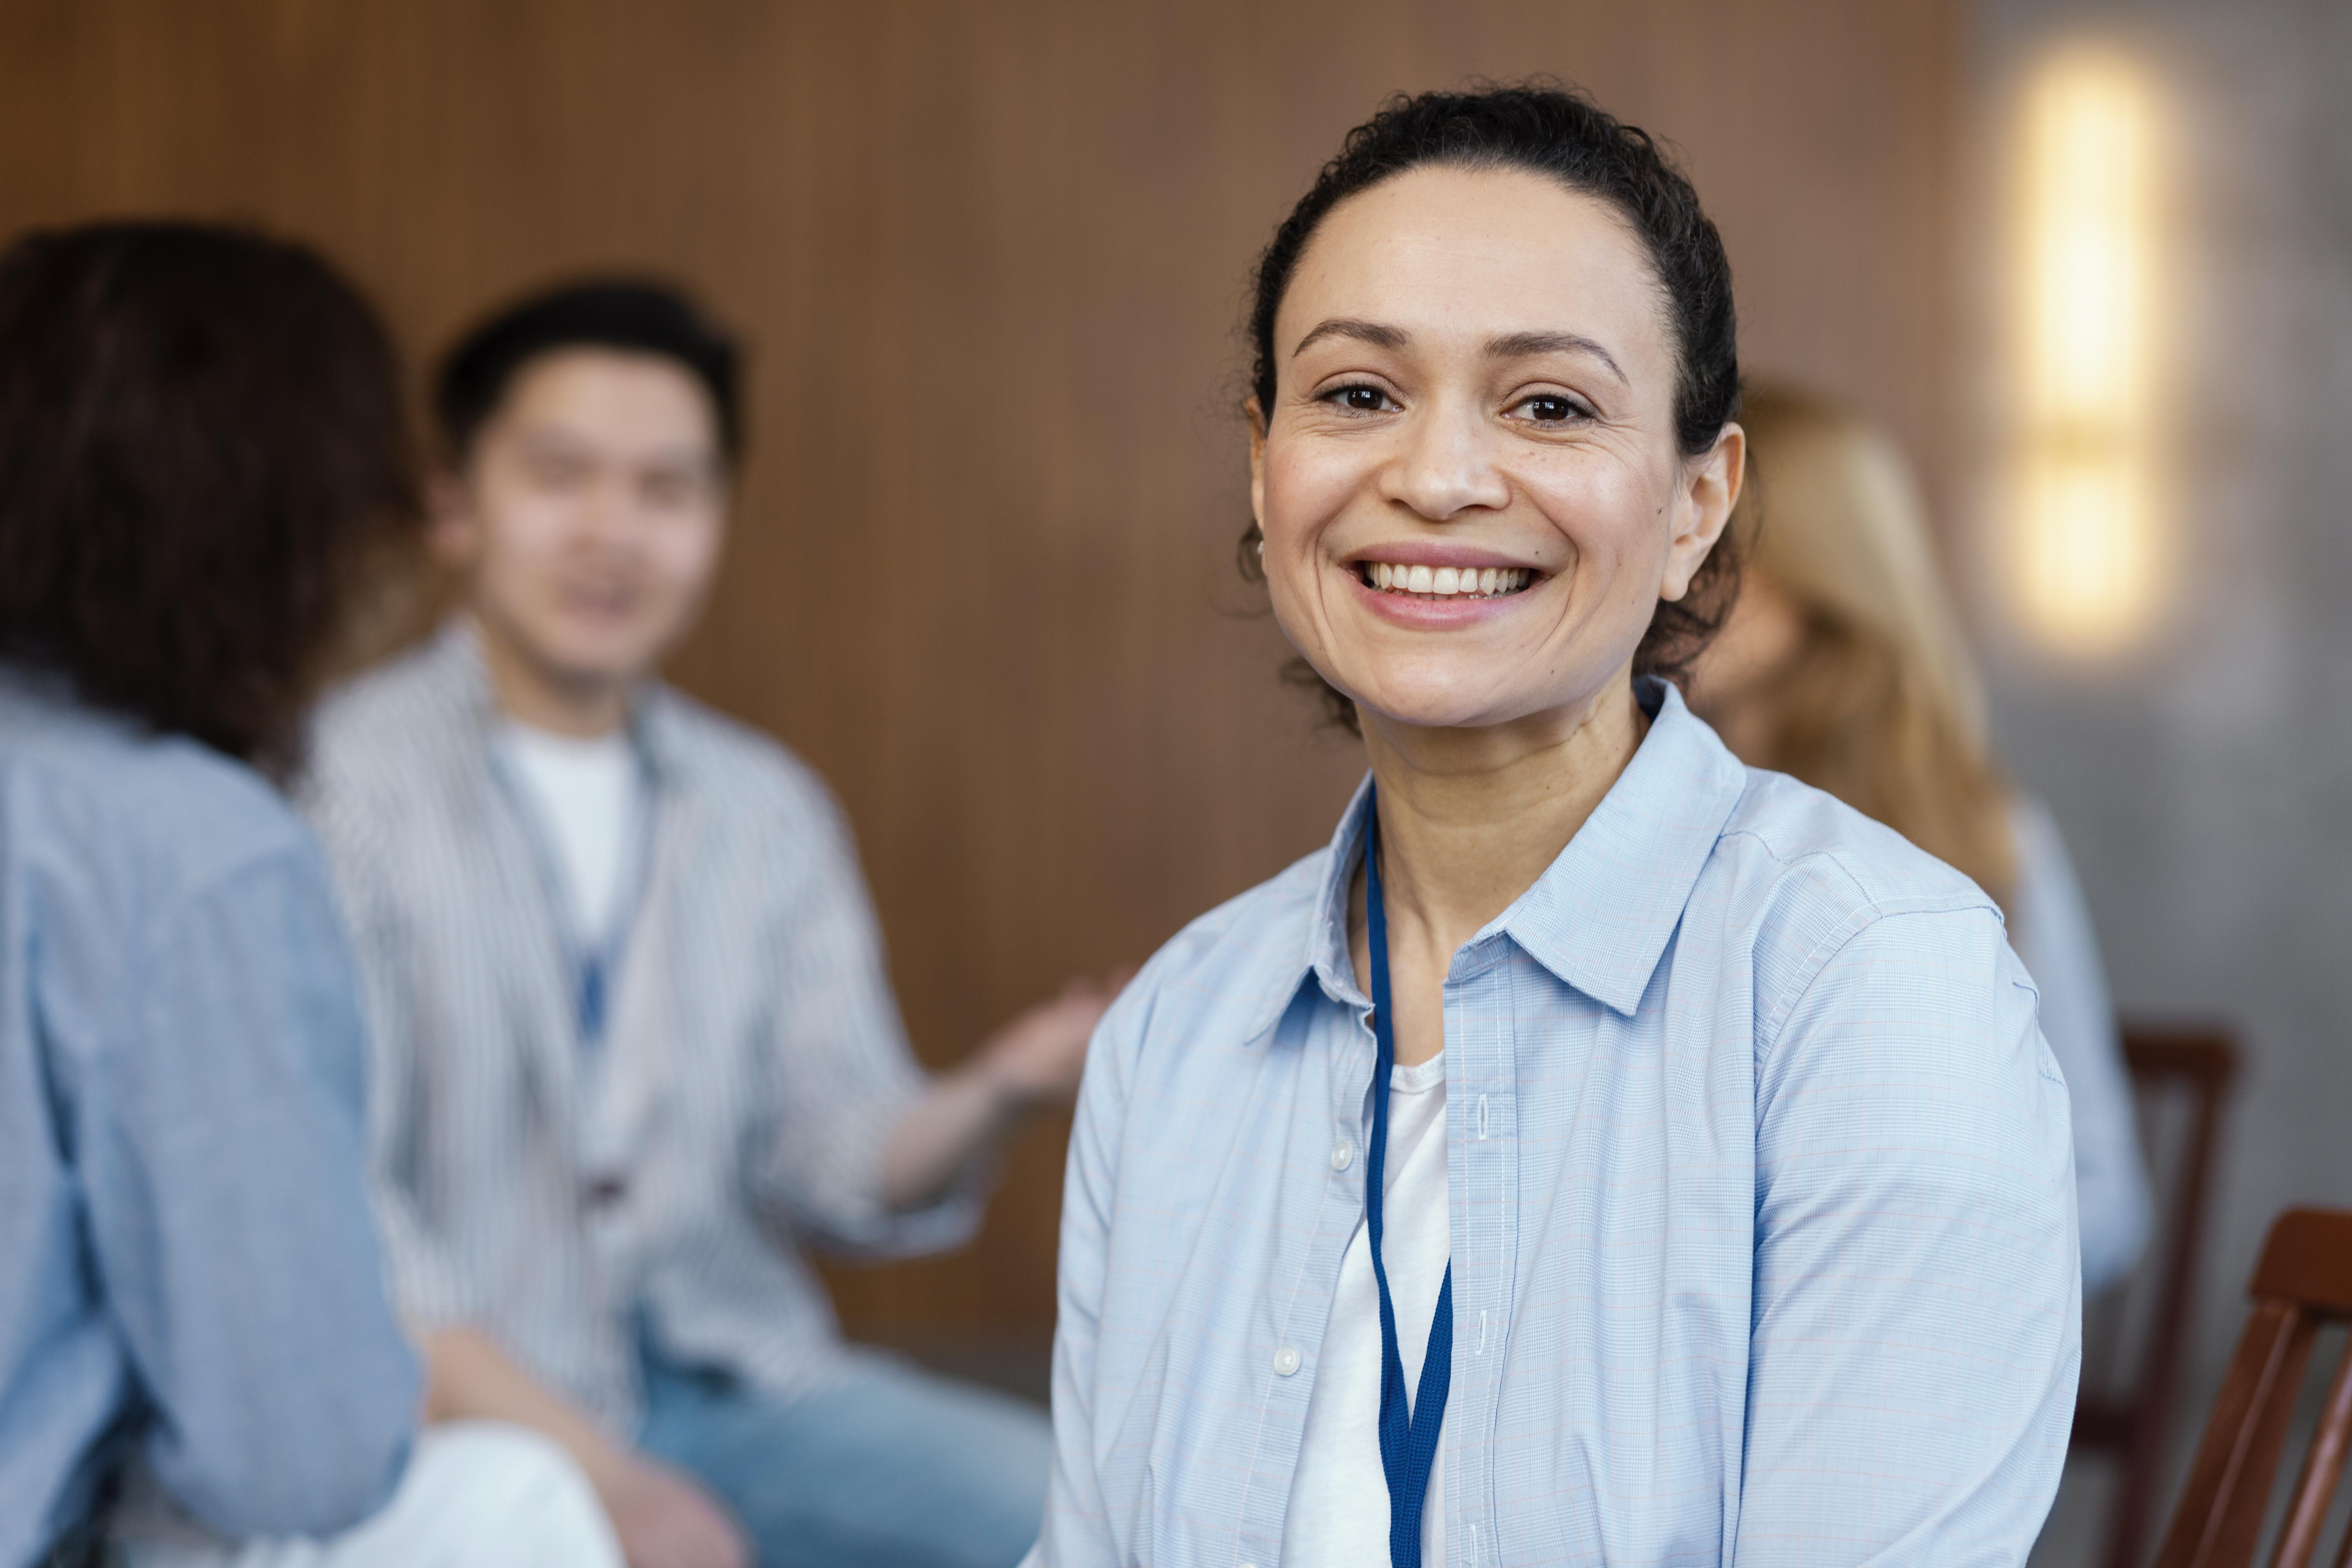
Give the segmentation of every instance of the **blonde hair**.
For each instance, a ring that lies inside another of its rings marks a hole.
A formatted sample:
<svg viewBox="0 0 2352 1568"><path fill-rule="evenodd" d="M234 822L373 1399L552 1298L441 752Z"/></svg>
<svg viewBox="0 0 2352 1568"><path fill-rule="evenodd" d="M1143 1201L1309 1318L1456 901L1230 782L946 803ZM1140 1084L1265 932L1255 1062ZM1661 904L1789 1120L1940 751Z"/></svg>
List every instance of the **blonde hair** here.
<svg viewBox="0 0 2352 1568"><path fill-rule="evenodd" d="M1750 700L1768 705L1767 755L1747 760L1794 774L1882 822L1967 874L2004 905L2013 888L2017 862L2006 790L1989 755L1982 689L1937 564L1919 491L1893 442L1855 416L1824 401L1790 389L1765 385L1748 390L1739 418L1748 437L1749 482L1732 519L1750 567L1796 601L1806 627L1801 647Z"/></svg>

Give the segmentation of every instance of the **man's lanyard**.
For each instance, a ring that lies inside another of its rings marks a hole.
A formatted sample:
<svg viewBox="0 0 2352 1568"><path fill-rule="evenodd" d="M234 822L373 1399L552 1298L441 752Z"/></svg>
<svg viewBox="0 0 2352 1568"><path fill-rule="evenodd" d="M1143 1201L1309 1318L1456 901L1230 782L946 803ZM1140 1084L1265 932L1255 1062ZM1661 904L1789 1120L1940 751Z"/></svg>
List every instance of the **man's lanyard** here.
<svg viewBox="0 0 2352 1568"><path fill-rule="evenodd" d="M1450 1259L1436 1303L1416 1394L1408 1405L1391 1290L1382 1258L1384 1178L1391 1078L1395 1055L1386 925L1380 869L1376 799L1368 802L1366 845L1368 931L1377 1052L1373 1093L1373 1122L1368 1164L1368 1219L1372 1266L1378 1286L1383 1357L1378 1446L1391 1500L1391 1568L1421 1568L1423 1542L1422 1523L1430 1473L1436 1457L1450 1382L1453 1321Z"/></svg>
<svg viewBox="0 0 2352 1568"><path fill-rule="evenodd" d="M491 747L492 771L518 812L552 916L564 968L571 982L580 1039L593 1056L601 1049L608 1023L613 984L648 888L653 860L656 817L654 783L641 756L623 876L607 931L597 932L580 931L572 916L572 889L535 789L503 747Z"/></svg>
<svg viewBox="0 0 2352 1568"><path fill-rule="evenodd" d="M594 933L580 932L565 940L578 987L578 1016L583 1041L594 1052L603 1046L608 1024L613 986L646 892L651 872L656 820L655 788L641 763L621 883L606 931Z"/></svg>

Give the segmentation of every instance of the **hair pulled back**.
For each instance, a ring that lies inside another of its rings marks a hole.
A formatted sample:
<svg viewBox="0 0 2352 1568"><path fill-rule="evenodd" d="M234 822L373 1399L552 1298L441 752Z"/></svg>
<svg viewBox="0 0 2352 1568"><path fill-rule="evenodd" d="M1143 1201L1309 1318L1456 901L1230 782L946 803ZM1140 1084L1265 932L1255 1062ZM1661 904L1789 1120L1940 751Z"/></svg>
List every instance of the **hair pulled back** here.
<svg viewBox="0 0 2352 1568"><path fill-rule="evenodd" d="M1254 270L1248 321L1252 398L1265 416L1275 408L1278 363L1274 339L1276 316L1299 260L1324 220L1340 203L1412 169L1432 165L1531 172L1609 205L1641 242L1654 273L1675 355L1677 376L1674 409L1677 444L1685 458L1706 453L1738 411L1739 382L1731 273L1720 237L1687 178L1648 132L1618 121L1580 91L1538 78L1522 84L1396 96L1352 132L1274 235ZM1679 679L1720 625L1738 592L1738 559L1728 534L1710 552L1681 602L1661 602L1634 657L1634 673ZM1258 577L1254 524L1240 549L1244 575ZM1353 728L1353 704L1326 686L1335 719Z"/></svg>

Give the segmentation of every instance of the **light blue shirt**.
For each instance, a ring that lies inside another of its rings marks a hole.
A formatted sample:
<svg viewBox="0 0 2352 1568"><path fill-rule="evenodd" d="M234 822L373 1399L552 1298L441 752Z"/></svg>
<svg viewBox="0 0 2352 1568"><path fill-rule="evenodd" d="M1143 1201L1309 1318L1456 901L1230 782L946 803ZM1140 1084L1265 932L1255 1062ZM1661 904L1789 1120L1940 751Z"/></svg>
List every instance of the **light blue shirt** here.
<svg viewBox="0 0 2352 1568"><path fill-rule="evenodd" d="M2021 798L2010 811L2018 864L2011 909L2011 943L2038 987L2040 1026L2070 1089L2084 1285L2086 1299L2124 1281L2143 1251L2153 1215L2137 1133L2135 1097L2087 905L2055 823L2041 802Z"/></svg>
<svg viewBox="0 0 2352 1568"><path fill-rule="evenodd" d="M1643 684L1655 720L1627 771L1544 876L1454 956L1444 992L1454 1341L1443 1506L1449 1563L2021 1563L2045 1516L2064 1457L2078 1373L2080 1299L2067 1095L1995 906L1967 879L1819 791L1740 765L1669 687ZM1278 1568L1287 1500L1342 1253L1362 1216L1373 1042L1347 940L1347 896L1361 844L1361 793L1327 849L1194 923L1151 960L1094 1039L1068 1159L1054 1374L1056 1459L1040 1559L1074 1567Z"/></svg>
<svg viewBox="0 0 2352 1568"><path fill-rule="evenodd" d="M250 771L186 739L153 736L63 700L58 687L0 668L0 1568L22 1568L89 1513L100 1471L136 1454L173 1500L228 1537L332 1532L356 1523L387 1497L405 1460L420 1392L416 1364L389 1310L365 1188L362 1031L356 982L318 847L282 799Z"/></svg>

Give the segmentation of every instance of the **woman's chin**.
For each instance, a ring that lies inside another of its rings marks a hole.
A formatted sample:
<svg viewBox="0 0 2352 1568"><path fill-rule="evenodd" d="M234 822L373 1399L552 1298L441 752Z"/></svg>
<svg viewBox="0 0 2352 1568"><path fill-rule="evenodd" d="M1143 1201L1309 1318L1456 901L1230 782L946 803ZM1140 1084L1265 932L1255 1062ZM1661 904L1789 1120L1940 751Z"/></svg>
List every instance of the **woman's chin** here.
<svg viewBox="0 0 2352 1568"><path fill-rule="evenodd" d="M1388 723L1420 729L1473 729L1503 725L1555 705L1536 697L1516 702L1490 689L1481 691L1453 685L1435 689L1416 685L1369 685L1369 690L1357 700Z"/></svg>
<svg viewBox="0 0 2352 1568"><path fill-rule="evenodd" d="M1422 730L1489 730L1532 723L1544 727L1580 724L1612 689L1623 690L1630 682L1630 658L1612 674L1595 674L1573 682L1536 679L1497 682L1491 669L1454 671L1423 668L1402 671L1368 672L1366 679L1332 681L1379 718L1384 727L1400 726Z"/></svg>

